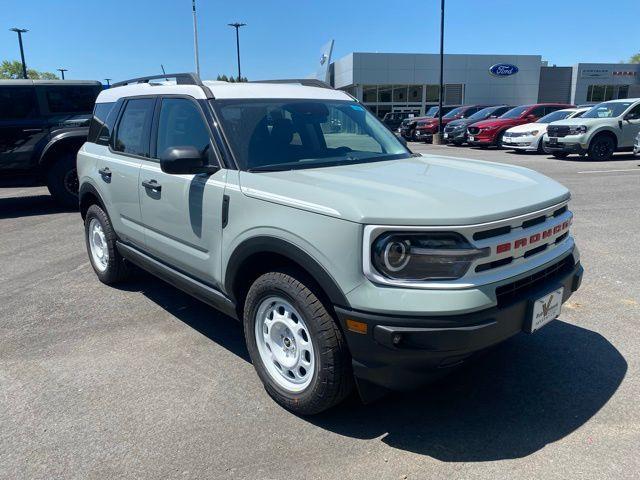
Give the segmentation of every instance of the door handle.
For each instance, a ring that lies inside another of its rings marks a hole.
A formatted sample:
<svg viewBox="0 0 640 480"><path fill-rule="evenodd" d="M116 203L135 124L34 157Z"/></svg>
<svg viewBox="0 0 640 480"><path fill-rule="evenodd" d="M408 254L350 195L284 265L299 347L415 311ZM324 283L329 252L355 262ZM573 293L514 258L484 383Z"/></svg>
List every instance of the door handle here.
<svg viewBox="0 0 640 480"><path fill-rule="evenodd" d="M106 167L98 170L99 173L103 179L103 180L110 179L111 179L112 175L112 174L109 168L107 167Z"/></svg>
<svg viewBox="0 0 640 480"><path fill-rule="evenodd" d="M161 186L157 181L152 179L153 180L146 181L142 181L141 185L147 189L151 189L152 191L157 192L161 191Z"/></svg>

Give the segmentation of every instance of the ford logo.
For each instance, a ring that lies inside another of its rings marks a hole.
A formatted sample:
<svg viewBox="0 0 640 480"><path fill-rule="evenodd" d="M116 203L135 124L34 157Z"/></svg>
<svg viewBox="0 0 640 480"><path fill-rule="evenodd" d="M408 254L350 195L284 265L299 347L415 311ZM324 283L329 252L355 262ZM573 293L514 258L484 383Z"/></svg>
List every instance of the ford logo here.
<svg viewBox="0 0 640 480"><path fill-rule="evenodd" d="M508 76L516 74L519 70L517 66L511 64L502 63L491 66L489 70L492 75L497 76Z"/></svg>

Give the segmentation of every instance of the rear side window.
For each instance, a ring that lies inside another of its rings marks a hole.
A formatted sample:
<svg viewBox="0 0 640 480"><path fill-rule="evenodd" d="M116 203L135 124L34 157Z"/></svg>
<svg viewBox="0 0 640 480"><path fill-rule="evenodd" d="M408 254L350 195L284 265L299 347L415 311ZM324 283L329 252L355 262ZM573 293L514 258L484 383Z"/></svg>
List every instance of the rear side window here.
<svg viewBox="0 0 640 480"><path fill-rule="evenodd" d="M37 117L38 113L37 101L34 88L30 87L0 87L0 120L22 120Z"/></svg>
<svg viewBox="0 0 640 480"><path fill-rule="evenodd" d="M117 129L114 145L114 150L125 153L135 155L149 157L150 146L149 144L151 124L152 122L155 99L146 98L142 99L134 99L127 101Z"/></svg>
<svg viewBox="0 0 640 480"><path fill-rule="evenodd" d="M113 128L113 124L115 120L115 113L113 109L115 102L111 102L109 103L99 103L95 105L93 116L90 123L89 131L87 141L103 145L108 145Z"/></svg>
<svg viewBox="0 0 640 480"><path fill-rule="evenodd" d="M83 113L87 114L93 111L95 100L100 91L98 86L49 86L45 88L45 94L49 112L54 114L71 113L79 114Z"/></svg>

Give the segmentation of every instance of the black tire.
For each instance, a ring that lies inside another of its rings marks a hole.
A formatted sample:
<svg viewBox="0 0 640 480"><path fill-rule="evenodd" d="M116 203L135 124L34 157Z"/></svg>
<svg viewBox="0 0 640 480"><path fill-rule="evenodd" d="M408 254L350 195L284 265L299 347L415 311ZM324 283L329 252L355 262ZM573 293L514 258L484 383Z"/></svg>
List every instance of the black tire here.
<svg viewBox="0 0 640 480"><path fill-rule="evenodd" d="M108 216L99 205L94 204L90 206L85 217L85 241L90 262L94 270L100 281L108 285L114 284L122 281L128 278L131 272L131 267L119 253L116 247L116 236ZM97 265L91 250L90 241L90 227L93 220L99 223L103 231L106 242L106 248L108 252L108 260L104 271Z"/></svg>
<svg viewBox="0 0 640 480"><path fill-rule="evenodd" d="M457 140L453 140L452 143L454 146L459 147L463 145L463 141Z"/></svg>
<svg viewBox="0 0 640 480"><path fill-rule="evenodd" d="M328 309L311 288L295 277L305 278L301 275L282 271L263 274L251 286L245 300L244 311L244 330L247 347L255 369L270 396L283 407L297 414L304 415L313 415L333 407L349 395L354 385L350 355L340 328ZM274 380L266 367L258 350L255 331L258 310L263 300L275 296L285 299L300 313L307 327L314 350L315 366L311 383L302 391L295 393L285 389ZM304 280L309 286L312 281Z"/></svg>
<svg viewBox="0 0 640 480"><path fill-rule="evenodd" d="M566 159L569 155L569 153L565 152L553 152L552 154L554 158L559 159Z"/></svg>
<svg viewBox="0 0 640 480"><path fill-rule="evenodd" d="M501 131L496 138L495 145L497 149L503 149L503 139L505 131Z"/></svg>
<svg viewBox="0 0 640 480"><path fill-rule="evenodd" d="M589 159L595 161L603 161L610 160L616 148L615 141L608 135L599 134L593 139L589 145L588 154Z"/></svg>
<svg viewBox="0 0 640 480"><path fill-rule="evenodd" d="M78 191L79 185L76 167L76 157L74 153L64 153L51 164L46 173L46 181L48 189L55 201L66 208L79 209Z"/></svg>

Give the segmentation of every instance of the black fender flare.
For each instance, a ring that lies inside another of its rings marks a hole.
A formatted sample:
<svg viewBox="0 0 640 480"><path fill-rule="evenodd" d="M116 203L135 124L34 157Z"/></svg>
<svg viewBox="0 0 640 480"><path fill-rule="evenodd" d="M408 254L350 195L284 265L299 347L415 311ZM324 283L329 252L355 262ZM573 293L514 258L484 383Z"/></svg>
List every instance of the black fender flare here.
<svg viewBox="0 0 640 480"><path fill-rule="evenodd" d="M100 194L95 186L91 183L85 182L80 187L78 195L80 207L80 212L84 220L84 213L85 209L83 208L84 204L84 200L88 194L93 196L97 199L100 206L108 216L108 212L106 211L105 204Z"/></svg>
<svg viewBox="0 0 640 480"><path fill-rule="evenodd" d="M254 254L272 253L284 257L298 265L310 274L334 305L342 307L349 308L349 304L345 295L327 270L306 252L299 247L281 238L269 236L257 236L246 240L237 246L229 258L226 269L224 284L227 294L232 294L235 281L244 261Z"/></svg>
<svg viewBox="0 0 640 480"><path fill-rule="evenodd" d="M39 163L43 164L44 160L49 152L56 146L60 144L60 142L66 141L71 139L74 140L86 140L88 133L88 129L76 129L57 133L47 142L40 152L39 157Z"/></svg>

